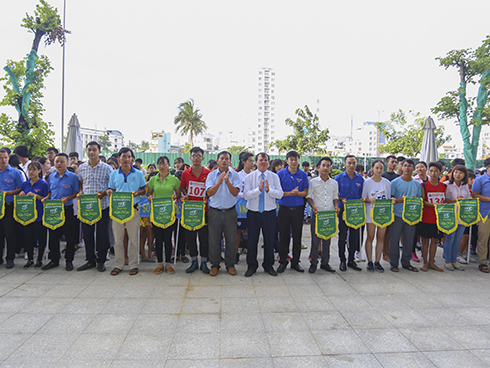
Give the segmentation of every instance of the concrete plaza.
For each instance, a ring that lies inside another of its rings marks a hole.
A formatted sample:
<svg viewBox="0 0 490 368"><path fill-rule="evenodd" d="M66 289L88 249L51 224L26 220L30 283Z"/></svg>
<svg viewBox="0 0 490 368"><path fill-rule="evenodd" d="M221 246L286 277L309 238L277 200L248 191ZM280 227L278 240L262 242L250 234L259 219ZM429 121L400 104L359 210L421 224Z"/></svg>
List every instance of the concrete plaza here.
<svg viewBox="0 0 490 368"><path fill-rule="evenodd" d="M129 277L127 269L115 277L109 275L114 259L107 263L107 272L101 273L95 270L66 272L63 267L46 271L23 269L24 258L16 258L16 267L8 271L3 264L0 268L0 367L248 367L473 367L490 367L490 276L479 272L475 263L466 265L466 271L414 273L402 269L397 274L390 272L387 262L381 262L386 270L384 274L366 272L366 262L359 263L363 268L362 273L351 270L331 274L319 269L315 274L301 273L289 269L275 278L259 270L252 278L245 278L246 262L243 254L237 267L238 275L230 277L223 268L215 278L197 271L189 275L184 272L188 264L177 263L175 274L153 275L156 264L141 263L139 275ZM331 249L332 266L338 270L337 243L334 237ZM75 268L84 263L84 248L76 254ZM302 266L308 268L309 249L302 252ZM305 225L303 243L309 246L309 226ZM436 264L443 266L442 253L439 249Z"/></svg>

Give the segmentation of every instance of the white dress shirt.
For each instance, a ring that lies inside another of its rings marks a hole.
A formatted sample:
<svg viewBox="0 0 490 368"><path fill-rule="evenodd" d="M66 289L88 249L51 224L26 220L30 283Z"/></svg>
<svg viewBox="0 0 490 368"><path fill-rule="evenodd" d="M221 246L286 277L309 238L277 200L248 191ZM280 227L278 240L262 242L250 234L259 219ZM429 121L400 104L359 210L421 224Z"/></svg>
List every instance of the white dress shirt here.
<svg viewBox="0 0 490 368"><path fill-rule="evenodd" d="M267 179L269 184L269 192L264 190L265 196L264 211L276 210L276 199L282 198L283 192L279 177L271 171L267 170L263 173L259 170L255 170L246 177L244 185L244 199L247 200L247 210L258 212L259 210L259 197L261 193L259 186L262 180L260 175L264 174L264 180Z"/></svg>
<svg viewBox="0 0 490 368"><path fill-rule="evenodd" d="M328 211L335 210L333 200L339 199L338 183L330 177L326 182L319 176L310 180L308 193L306 198L311 198L315 207L316 207L318 211Z"/></svg>

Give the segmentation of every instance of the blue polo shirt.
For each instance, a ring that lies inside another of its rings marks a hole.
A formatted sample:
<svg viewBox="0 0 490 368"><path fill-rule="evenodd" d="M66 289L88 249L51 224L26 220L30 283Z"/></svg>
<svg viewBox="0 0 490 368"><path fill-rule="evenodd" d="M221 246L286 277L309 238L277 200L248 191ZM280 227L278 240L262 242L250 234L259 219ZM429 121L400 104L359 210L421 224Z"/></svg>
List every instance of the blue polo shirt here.
<svg viewBox="0 0 490 368"><path fill-rule="evenodd" d="M47 183L43 179L39 179L37 182L32 185L29 179L24 182L21 187L21 191L27 195L30 191L38 195L44 197L49 193L49 187ZM43 204L40 200L36 199L36 205L38 216L36 222L42 220L43 212Z"/></svg>
<svg viewBox="0 0 490 368"><path fill-rule="evenodd" d="M126 175L120 168L112 172L109 179L109 189L120 192L131 192L138 191L142 189L146 186L146 182L143 173L131 166L130 172ZM135 196L134 199L134 204L139 203L140 199L140 196Z"/></svg>
<svg viewBox="0 0 490 368"><path fill-rule="evenodd" d="M0 171L0 191L12 191L22 187L23 180L22 174L19 169L12 168L9 164L4 171ZM5 196L5 203L10 203L14 201L13 195Z"/></svg>
<svg viewBox="0 0 490 368"><path fill-rule="evenodd" d="M477 192L484 196L490 196L490 176L486 173L477 177L473 183L472 190L473 192ZM489 214L490 210L490 202L480 200L480 205L479 205L481 217L485 218Z"/></svg>
<svg viewBox="0 0 490 368"><path fill-rule="evenodd" d="M222 209L227 209L233 207L237 202L237 197L231 194L225 181L223 179L223 183L220 186L217 191L213 196L209 197L209 206L213 208ZM217 169L208 174L205 185L206 191L218 183L221 173L219 169ZM229 178L232 185L237 188L241 188L241 179L238 173L230 168L228 168Z"/></svg>
<svg viewBox="0 0 490 368"><path fill-rule="evenodd" d="M279 171L277 174L279 177L281 185L283 192L289 192L297 187L300 192L309 187L308 177L306 173L298 168L297 172L293 174L289 170L289 166ZM293 207L304 206L305 202L305 197L295 196L284 196L279 200L279 204L284 206Z"/></svg>
<svg viewBox="0 0 490 368"><path fill-rule="evenodd" d="M79 180L76 174L66 170L64 174L60 177L57 171L53 173L48 177L48 183L50 192L51 190L51 195L50 199L61 199L72 195L79 192ZM64 205L66 206L73 205L73 200L71 200Z"/></svg>
<svg viewBox="0 0 490 368"><path fill-rule="evenodd" d="M362 195L364 179L360 174L354 173L352 180L345 171L335 176L334 180L337 181L339 190L339 195L341 198L350 200L355 199L360 199ZM344 206L342 201L339 201L339 208L343 208Z"/></svg>
<svg viewBox="0 0 490 368"><path fill-rule="evenodd" d="M402 177L398 177L391 182L391 194L393 198L403 198L403 196L411 196L420 197L422 196L421 185L418 181L413 178L408 182L402 179ZM395 216L402 217L403 211L403 203L396 203L393 207L393 211Z"/></svg>

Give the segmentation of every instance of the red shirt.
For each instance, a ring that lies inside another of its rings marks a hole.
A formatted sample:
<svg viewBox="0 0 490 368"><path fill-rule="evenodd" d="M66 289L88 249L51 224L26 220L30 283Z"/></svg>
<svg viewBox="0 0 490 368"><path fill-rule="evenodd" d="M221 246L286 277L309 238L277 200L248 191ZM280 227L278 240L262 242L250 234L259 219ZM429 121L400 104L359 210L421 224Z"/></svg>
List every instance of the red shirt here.
<svg viewBox="0 0 490 368"><path fill-rule="evenodd" d="M182 172L180 186L185 189L189 197L189 200L201 201L205 200L206 204L205 211L208 212L208 206L206 198L206 194L205 183L208 175L212 171L202 166L202 171L198 178L192 173L192 166Z"/></svg>
<svg viewBox="0 0 490 368"><path fill-rule="evenodd" d="M443 204L445 197L446 185L439 182L437 186L432 185L429 181L421 185L425 188L425 195L424 200L430 203L435 204ZM433 207L424 206L423 213L422 222L427 223L436 224L436 217L435 208Z"/></svg>

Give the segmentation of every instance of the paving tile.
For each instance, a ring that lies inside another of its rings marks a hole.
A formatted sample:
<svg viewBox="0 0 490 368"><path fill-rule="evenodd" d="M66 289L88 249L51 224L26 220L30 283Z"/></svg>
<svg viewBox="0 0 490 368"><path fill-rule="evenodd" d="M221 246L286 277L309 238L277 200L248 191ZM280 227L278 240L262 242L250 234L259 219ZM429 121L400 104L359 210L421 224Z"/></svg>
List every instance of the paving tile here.
<svg viewBox="0 0 490 368"><path fill-rule="evenodd" d="M489 366L469 351L433 351L429 352L421 351L436 367L445 368L454 368L458 367L471 368L484 368Z"/></svg>
<svg viewBox="0 0 490 368"><path fill-rule="evenodd" d="M168 359L165 364L165 368L220 368L220 361L217 359L206 359L184 360L176 360ZM161 362L159 362L159 365L155 365L154 367L162 367ZM141 368L146 368L147 366L142 365ZM133 368L133 366L128 366L128 368Z"/></svg>
<svg viewBox="0 0 490 368"><path fill-rule="evenodd" d="M123 342L126 336L122 334L92 334L82 333L61 359L64 360L73 361L84 360L90 357L90 360L96 361L103 360L112 360L115 356Z"/></svg>
<svg viewBox="0 0 490 368"><path fill-rule="evenodd" d="M259 304L260 310L263 313L286 312L297 312L299 311L297 307L295 302L290 297L286 298L257 298Z"/></svg>
<svg viewBox="0 0 490 368"><path fill-rule="evenodd" d="M112 366L112 360L106 360L102 359L94 360L68 360L62 359L54 365L54 368L73 368L71 367L78 368L107 368Z"/></svg>
<svg viewBox="0 0 490 368"><path fill-rule="evenodd" d="M345 328L347 329L331 330L315 330L311 332L316 342L320 348L322 354L326 355L339 354L356 354L369 353L369 349L367 347L355 331L351 328Z"/></svg>
<svg viewBox="0 0 490 368"><path fill-rule="evenodd" d="M412 352L404 353L400 352L391 353L374 354L383 367L411 367L430 368L435 366L426 356L419 352Z"/></svg>
<svg viewBox="0 0 490 368"><path fill-rule="evenodd" d="M259 306L259 301L255 298L221 298L221 313L225 314L229 313L230 314L240 314L242 315L250 313L257 313L260 311Z"/></svg>
<svg viewBox="0 0 490 368"><path fill-rule="evenodd" d="M270 357L271 353L267 337L265 333L260 334L255 332L251 333L236 333L225 332L221 333L220 354L220 358L247 358Z"/></svg>
<svg viewBox="0 0 490 368"><path fill-rule="evenodd" d="M102 309L99 313L106 314L106 313L111 314L139 314L142 310L146 303L146 298L129 298L125 299L119 298L111 298L107 303Z"/></svg>
<svg viewBox="0 0 490 368"><path fill-rule="evenodd" d="M167 358L172 339L171 334L160 334L157 339L154 335L143 334L143 335L133 333L127 335L124 341L121 345L114 359L115 361L124 360L133 360L138 361L153 360L160 360L160 367L163 361Z"/></svg>
<svg viewBox="0 0 490 368"><path fill-rule="evenodd" d="M8 295L0 298L0 310L2 313L13 312L15 313L22 310L25 310L29 304L30 304L37 298L33 297L9 297Z"/></svg>
<svg viewBox="0 0 490 368"><path fill-rule="evenodd" d="M148 299L142 309L140 313L143 314L176 314L181 313L183 307L184 299Z"/></svg>
<svg viewBox="0 0 490 368"><path fill-rule="evenodd" d="M11 334L32 334L37 332L41 328L50 320L53 318L54 314L38 314L22 313L18 313L13 315L8 319L1 324L2 333Z"/></svg>
<svg viewBox="0 0 490 368"><path fill-rule="evenodd" d="M83 332L89 334L104 334L115 333L119 334L126 335L132 327L138 315L130 314L99 314L93 317L90 323Z"/></svg>
<svg viewBox="0 0 490 368"><path fill-rule="evenodd" d="M293 299L297 307L300 312L308 312L329 311L333 311L337 310L336 306L332 303L328 297L324 296L317 296L315 297L306 297L308 298L294 297Z"/></svg>
<svg viewBox="0 0 490 368"><path fill-rule="evenodd" d="M97 314L101 312L106 306L110 299L106 298L79 298L81 297L70 300L59 312L59 313L76 315L81 314Z"/></svg>
<svg viewBox="0 0 490 368"><path fill-rule="evenodd" d="M245 285L229 285L221 287L221 298L256 298L257 294L256 289L253 284L249 284Z"/></svg>
<svg viewBox="0 0 490 368"><path fill-rule="evenodd" d="M32 334L8 334L0 333L0 362L6 359L32 336Z"/></svg>
<svg viewBox="0 0 490 368"><path fill-rule="evenodd" d="M235 358L233 359L220 359L219 364L219 368L271 368L275 367L272 358Z"/></svg>
<svg viewBox="0 0 490 368"><path fill-rule="evenodd" d="M178 321L176 325L175 332L177 334L184 334L188 335L196 333L200 334L207 333L219 333L220 331L221 323L219 314L183 314L178 317Z"/></svg>
<svg viewBox="0 0 490 368"><path fill-rule="evenodd" d="M264 323L266 331L270 332L289 331L306 331L310 329L304 320L302 314L298 312L281 312L279 313L262 313L262 316Z"/></svg>
<svg viewBox="0 0 490 368"><path fill-rule="evenodd" d="M176 334L173 339L171 345L169 355L168 354L169 359L180 359L184 360L193 359L208 359L219 358L220 350L220 334L216 333L217 334L198 334L188 335Z"/></svg>
<svg viewBox="0 0 490 368"><path fill-rule="evenodd" d="M393 328L389 329L355 329L360 338L371 351L373 353L387 353L410 352L417 352L418 350L412 343L397 330Z"/></svg>
<svg viewBox="0 0 490 368"><path fill-rule="evenodd" d="M338 355L329 355L324 357L329 367L334 368L358 367L369 368L377 368L382 366L378 361L374 355L370 354L342 354Z"/></svg>
<svg viewBox="0 0 490 368"><path fill-rule="evenodd" d="M145 335L152 336L159 336L163 334L170 335L174 332L179 318L178 315L170 314L165 315L139 315L134 322L132 327L129 334Z"/></svg>
<svg viewBox="0 0 490 368"><path fill-rule="evenodd" d="M457 350L462 350L463 346L441 330L435 327L429 328L400 328L399 331L421 351L434 351Z"/></svg>
<svg viewBox="0 0 490 368"><path fill-rule="evenodd" d="M273 357L300 356L320 355L320 349L309 331L283 332L267 332L267 335Z"/></svg>
<svg viewBox="0 0 490 368"><path fill-rule="evenodd" d="M258 312L252 312L245 315L240 313L221 313L221 332L245 333L249 332L264 333L266 332L262 316L262 314Z"/></svg>
<svg viewBox="0 0 490 368"><path fill-rule="evenodd" d="M310 330L342 329L345 328L350 327L349 323L341 313L337 311L327 311L325 312L302 312L303 317L308 326Z"/></svg>
<svg viewBox="0 0 490 368"><path fill-rule="evenodd" d="M38 331L36 335L42 334L51 335L58 335L66 333L73 334L77 335L82 333L92 321L96 317L91 314L82 314L74 316L70 314L56 314Z"/></svg>
<svg viewBox="0 0 490 368"><path fill-rule="evenodd" d="M216 313L220 313L221 310L220 299L209 298L207 299L185 299L184 304L182 309L182 313L191 314L210 313L214 314Z"/></svg>
<svg viewBox="0 0 490 368"><path fill-rule="evenodd" d="M189 299L198 298L206 298L204 299L211 298L217 299L221 298L221 286L207 286L195 285L191 285L187 287L187 291L185 295L186 298L191 298Z"/></svg>
<svg viewBox="0 0 490 368"><path fill-rule="evenodd" d="M312 368L322 368L326 367L326 359L322 356L310 356L306 357L275 357L273 360L276 367L293 368L301 368L305 367Z"/></svg>
<svg viewBox="0 0 490 368"><path fill-rule="evenodd" d="M33 335L12 354L8 359L12 361L21 361L25 363L49 362L58 361L64 355L80 335L71 333L55 334L38 334Z"/></svg>
<svg viewBox="0 0 490 368"><path fill-rule="evenodd" d="M442 326L439 328L443 331L453 339L467 349L481 349L490 348L490 330L488 331L478 326L467 326L450 325L446 326Z"/></svg>
<svg viewBox="0 0 490 368"><path fill-rule="evenodd" d="M177 286L168 285L164 286L158 286L154 287L149 297L152 298L160 299L175 298L184 298L186 294L187 288L186 286Z"/></svg>
<svg viewBox="0 0 490 368"><path fill-rule="evenodd" d="M381 329L393 327L388 321L388 320L381 315L377 310L370 308L355 310L347 310L341 312L344 317L350 325L351 327L362 328Z"/></svg>

